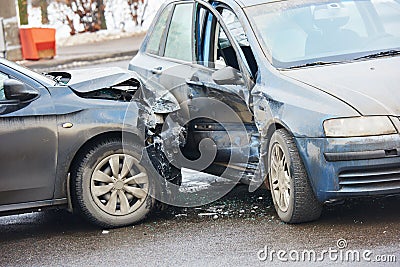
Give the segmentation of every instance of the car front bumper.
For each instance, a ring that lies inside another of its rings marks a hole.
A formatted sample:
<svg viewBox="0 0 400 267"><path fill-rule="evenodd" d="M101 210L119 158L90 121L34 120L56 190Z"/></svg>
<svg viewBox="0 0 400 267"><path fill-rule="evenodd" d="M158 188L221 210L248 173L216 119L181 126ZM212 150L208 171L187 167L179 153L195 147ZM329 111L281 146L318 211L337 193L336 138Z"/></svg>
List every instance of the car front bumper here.
<svg viewBox="0 0 400 267"><path fill-rule="evenodd" d="M400 135L391 135L368 137L346 138L296 138L296 142L299 149L299 152L309 176L312 185L318 199L322 202L352 197L380 195L400 194Z"/></svg>

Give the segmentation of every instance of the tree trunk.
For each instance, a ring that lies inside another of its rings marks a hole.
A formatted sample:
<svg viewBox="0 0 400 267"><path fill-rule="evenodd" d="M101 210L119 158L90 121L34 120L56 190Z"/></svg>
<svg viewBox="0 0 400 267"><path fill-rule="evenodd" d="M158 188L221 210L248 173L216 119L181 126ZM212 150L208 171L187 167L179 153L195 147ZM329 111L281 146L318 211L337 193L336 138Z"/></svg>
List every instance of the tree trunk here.
<svg viewBox="0 0 400 267"><path fill-rule="evenodd" d="M48 9L47 11L48 5L48 4L47 0L40 0L40 4L42 20L42 24L46 25L49 24L48 13Z"/></svg>
<svg viewBox="0 0 400 267"><path fill-rule="evenodd" d="M105 12L105 8L104 1L102 0L97 0L98 12L99 16L99 20L101 29L107 29L105 17L104 10Z"/></svg>
<svg viewBox="0 0 400 267"><path fill-rule="evenodd" d="M18 0L19 14L20 21L20 25L27 25L28 23L27 0Z"/></svg>

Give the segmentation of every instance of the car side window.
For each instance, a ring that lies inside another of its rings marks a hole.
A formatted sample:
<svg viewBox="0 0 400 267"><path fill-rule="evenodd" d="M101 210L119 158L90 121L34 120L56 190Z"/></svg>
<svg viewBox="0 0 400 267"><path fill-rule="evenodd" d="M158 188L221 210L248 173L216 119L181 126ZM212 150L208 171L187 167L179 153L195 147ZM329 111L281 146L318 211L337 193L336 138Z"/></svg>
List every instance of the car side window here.
<svg viewBox="0 0 400 267"><path fill-rule="evenodd" d="M223 20L230 32L232 36L241 47L246 46L250 46L247 36L239 20L235 14L231 11L227 9L222 9L221 16Z"/></svg>
<svg viewBox="0 0 400 267"><path fill-rule="evenodd" d="M235 14L230 10L224 7L216 8L221 15L223 23L225 24L229 34L239 46L243 54L243 59L237 54L229 38L217 18L209 10L202 6L201 5L197 11L196 30L196 44L197 46L196 57L197 62L208 67L218 69L228 66L232 67L240 71L239 60L243 60L244 65L247 65L254 79L257 75L258 71L258 66L243 26Z"/></svg>
<svg viewBox="0 0 400 267"><path fill-rule="evenodd" d="M160 46L164 32L165 31L167 22L171 11L173 6L171 3L170 5L165 8L159 18L155 25L152 33L148 41L146 48L146 52L152 54L159 55L160 51Z"/></svg>
<svg viewBox="0 0 400 267"><path fill-rule="evenodd" d="M242 25L237 16L230 10L224 7L221 11L221 16L230 33L240 47L245 57L253 76L256 77L256 73L258 72L258 68L256 60L249 43L248 38Z"/></svg>
<svg viewBox="0 0 400 267"><path fill-rule="evenodd" d="M214 58L213 62L215 63L215 68L218 69L228 66L232 67L238 70L240 70L239 64L237 58L236 53L229 39L223 29L218 23L217 27L215 32L219 34L218 35L217 41L215 46L216 48L214 51Z"/></svg>
<svg viewBox="0 0 400 267"><path fill-rule="evenodd" d="M229 66L238 70L240 69L236 54L232 44L215 16L204 8L201 7L197 14L200 15L197 20L197 31L199 31L197 43L199 44L197 54L197 61L201 64L214 69L220 69Z"/></svg>
<svg viewBox="0 0 400 267"><path fill-rule="evenodd" d="M4 92L4 81L9 78L8 77L8 76L2 73L0 73L0 101L2 100L6 100Z"/></svg>
<svg viewBox="0 0 400 267"><path fill-rule="evenodd" d="M193 32L192 27L193 3L189 3L185 4L176 4L173 15L171 21L166 43L164 56L170 58L191 62L192 62L192 48Z"/></svg>

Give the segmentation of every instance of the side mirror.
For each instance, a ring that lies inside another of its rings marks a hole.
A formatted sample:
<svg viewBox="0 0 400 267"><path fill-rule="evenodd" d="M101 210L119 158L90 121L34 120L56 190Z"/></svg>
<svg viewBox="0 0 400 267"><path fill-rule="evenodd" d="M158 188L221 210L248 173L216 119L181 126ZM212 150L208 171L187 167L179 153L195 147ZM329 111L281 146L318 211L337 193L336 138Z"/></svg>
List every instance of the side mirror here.
<svg viewBox="0 0 400 267"><path fill-rule="evenodd" d="M241 73L237 70L229 66L226 67L216 71L212 74L212 78L216 84L221 85L244 85L244 82Z"/></svg>
<svg viewBox="0 0 400 267"><path fill-rule="evenodd" d="M4 81L4 93L7 100L18 100L22 102L30 100L35 98L38 96L38 92L28 87L23 83L17 80L12 79L8 79Z"/></svg>

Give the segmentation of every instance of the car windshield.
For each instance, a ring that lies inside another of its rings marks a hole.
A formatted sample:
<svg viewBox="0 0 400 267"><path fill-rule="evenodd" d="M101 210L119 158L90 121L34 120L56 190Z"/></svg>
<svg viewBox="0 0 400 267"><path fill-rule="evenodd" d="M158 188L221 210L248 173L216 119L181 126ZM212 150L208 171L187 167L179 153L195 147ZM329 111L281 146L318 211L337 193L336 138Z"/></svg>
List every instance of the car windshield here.
<svg viewBox="0 0 400 267"><path fill-rule="evenodd" d="M323 1L297 0L293 1L283 1L252 6L245 9L265 53L275 67L280 68L293 68L314 65L320 65L332 63L388 56L396 56L400 54L400 0Z"/></svg>

